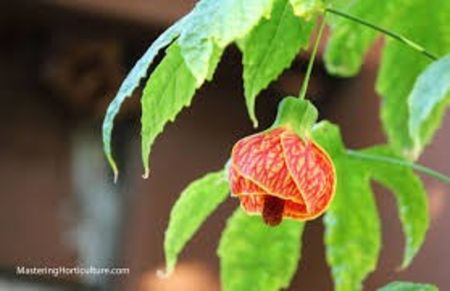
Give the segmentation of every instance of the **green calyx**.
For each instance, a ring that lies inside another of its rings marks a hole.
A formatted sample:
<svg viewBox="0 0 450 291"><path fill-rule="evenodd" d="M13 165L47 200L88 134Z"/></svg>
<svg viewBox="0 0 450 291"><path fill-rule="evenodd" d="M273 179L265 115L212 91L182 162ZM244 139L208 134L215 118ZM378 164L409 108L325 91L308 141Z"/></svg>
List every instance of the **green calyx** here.
<svg viewBox="0 0 450 291"><path fill-rule="evenodd" d="M271 129L279 127L287 127L291 129L298 134L301 138L308 137L312 127L316 123L318 116L318 111L314 105L310 102L303 99L299 99L295 97L286 97L280 102L276 119Z"/></svg>

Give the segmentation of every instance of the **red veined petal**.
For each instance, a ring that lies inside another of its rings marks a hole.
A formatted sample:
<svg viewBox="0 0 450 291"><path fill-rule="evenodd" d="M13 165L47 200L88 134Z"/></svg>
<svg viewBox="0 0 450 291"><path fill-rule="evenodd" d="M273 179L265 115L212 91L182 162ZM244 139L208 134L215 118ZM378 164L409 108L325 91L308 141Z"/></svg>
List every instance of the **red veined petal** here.
<svg viewBox="0 0 450 291"><path fill-rule="evenodd" d="M230 179L231 190L232 194L236 196L241 195L264 195L265 191L260 188L260 187L250 180L245 178L236 170L234 166L230 166L229 173L229 181Z"/></svg>
<svg viewBox="0 0 450 291"><path fill-rule="evenodd" d="M241 140L234 146L232 153L232 166L243 176L257 185L267 193L281 198L303 203L303 199L287 168L280 137L285 129L276 129L269 132L265 132L254 135Z"/></svg>
<svg viewBox="0 0 450 291"><path fill-rule="evenodd" d="M323 149L322 149L312 141L303 142L294 132L285 132L281 137L281 143L282 143L286 159L286 164L293 179L298 186L299 190L302 195L309 213L311 217L315 217L324 211L331 199L335 189L335 172L334 167L330 159Z"/></svg>

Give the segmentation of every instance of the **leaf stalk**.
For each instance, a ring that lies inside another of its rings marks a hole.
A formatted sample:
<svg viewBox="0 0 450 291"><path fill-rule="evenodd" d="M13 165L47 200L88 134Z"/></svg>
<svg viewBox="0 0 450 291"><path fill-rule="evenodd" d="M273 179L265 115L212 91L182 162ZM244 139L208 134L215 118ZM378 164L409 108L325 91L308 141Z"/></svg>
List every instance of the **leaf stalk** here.
<svg viewBox="0 0 450 291"><path fill-rule="evenodd" d="M432 177L445 183L450 185L450 177L447 176L429 168L420 164L419 164L405 160L384 156L364 153L357 151L351 150L347 150L347 154L352 157L363 160L368 160L382 162L400 166L412 169L416 171Z"/></svg>

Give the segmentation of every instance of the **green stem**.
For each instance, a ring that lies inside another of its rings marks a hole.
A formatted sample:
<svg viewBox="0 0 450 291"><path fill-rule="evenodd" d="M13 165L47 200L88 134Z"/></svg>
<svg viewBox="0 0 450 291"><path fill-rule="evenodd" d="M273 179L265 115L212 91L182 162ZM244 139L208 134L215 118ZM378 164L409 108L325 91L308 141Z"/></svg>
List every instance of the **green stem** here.
<svg viewBox="0 0 450 291"><path fill-rule="evenodd" d="M436 60L439 58L425 49L425 48L413 41L400 34L390 31L384 28L378 26L363 19L346 13L332 8L326 8L326 12L327 12L343 17L347 19L366 26L373 29L378 31L388 36L389 36L398 41L419 52L427 57L432 60Z"/></svg>
<svg viewBox="0 0 450 291"><path fill-rule="evenodd" d="M408 161L400 159L388 157L386 156L376 155L364 153L352 150L346 150L349 156L364 160L369 160L387 163L409 168L427 175L437 179L445 183L450 185L450 177L449 177L431 169L422 165L418 164Z"/></svg>
<svg viewBox="0 0 450 291"><path fill-rule="evenodd" d="M317 52L318 48L322 35L325 26L325 22L326 12L325 10L320 26L315 42L313 50L311 55L309 61L306 73L301 89L299 93L299 98L301 99L305 99L313 66L314 62Z"/></svg>

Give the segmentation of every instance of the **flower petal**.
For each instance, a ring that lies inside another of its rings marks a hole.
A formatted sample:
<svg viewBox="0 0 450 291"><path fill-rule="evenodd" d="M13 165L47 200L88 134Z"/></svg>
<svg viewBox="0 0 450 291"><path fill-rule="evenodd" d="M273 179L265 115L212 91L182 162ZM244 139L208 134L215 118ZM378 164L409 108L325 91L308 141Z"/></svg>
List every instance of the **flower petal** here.
<svg viewBox="0 0 450 291"><path fill-rule="evenodd" d="M265 132L250 136L239 141L234 147L232 153L232 166L247 179L252 181L269 194L275 196L288 200L292 200L303 204L303 199L286 166L283 150L280 137L284 130L280 128L269 132Z"/></svg>
<svg viewBox="0 0 450 291"><path fill-rule="evenodd" d="M321 148L312 141L305 142L294 133L287 131L281 135L281 142L283 149L285 158L285 162L293 179L298 187L299 191L302 195L309 213L314 217L322 213L326 208L331 199L334 192L335 182L335 170L330 158Z"/></svg>

